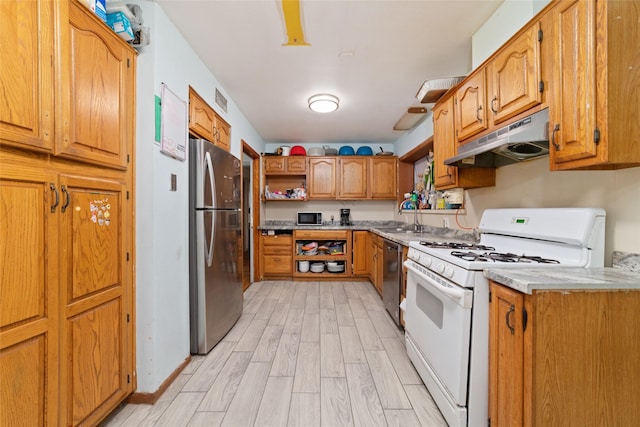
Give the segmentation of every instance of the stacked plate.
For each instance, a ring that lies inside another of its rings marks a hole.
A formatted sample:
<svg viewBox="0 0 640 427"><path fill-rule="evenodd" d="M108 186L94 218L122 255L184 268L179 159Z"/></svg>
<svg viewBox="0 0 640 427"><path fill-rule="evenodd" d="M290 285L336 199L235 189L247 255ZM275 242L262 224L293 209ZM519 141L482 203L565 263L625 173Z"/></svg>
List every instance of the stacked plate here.
<svg viewBox="0 0 640 427"><path fill-rule="evenodd" d="M325 265L323 262L313 262L310 267L310 271L316 273L321 273L324 271Z"/></svg>
<svg viewBox="0 0 640 427"><path fill-rule="evenodd" d="M330 272L337 273L344 272L345 267L343 262L332 261L328 261L330 262L327 262L327 270Z"/></svg>

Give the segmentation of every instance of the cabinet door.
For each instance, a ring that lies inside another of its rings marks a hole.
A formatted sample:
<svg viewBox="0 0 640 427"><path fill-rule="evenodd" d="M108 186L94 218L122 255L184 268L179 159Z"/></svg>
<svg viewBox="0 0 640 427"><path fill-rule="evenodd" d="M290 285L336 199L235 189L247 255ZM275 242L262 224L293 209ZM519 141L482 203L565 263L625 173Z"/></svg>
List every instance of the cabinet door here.
<svg viewBox="0 0 640 427"><path fill-rule="evenodd" d="M595 1L561 1L550 13L553 29L556 33L554 48L555 66L552 81L555 82L553 100L549 107L551 132L550 147L551 162L557 164L596 156L598 147L593 134L596 124L596 113L595 90L596 69L595 46L596 41L595 20Z"/></svg>
<svg viewBox="0 0 640 427"><path fill-rule="evenodd" d="M64 11L68 6L68 25L62 25L60 46L62 62L57 110L62 112L56 144L56 155L120 169L127 169L129 143L133 138L135 111L135 55L133 49L85 7L76 2L60 2L61 16L65 16Z"/></svg>
<svg viewBox="0 0 640 427"><path fill-rule="evenodd" d="M353 237L352 262L353 266L352 270L354 275L367 275L368 253L368 237L369 231L353 231L352 235Z"/></svg>
<svg viewBox="0 0 640 427"><path fill-rule="evenodd" d="M338 199L367 199L367 158L340 158L338 164Z"/></svg>
<svg viewBox="0 0 640 427"><path fill-rule="evenodd" d="M197 93L193 88L189 87L189 130L199 136L212 142L214 141L214 128L215 114L213 110Z"/></svg>
<svg viewBox="0 0 640 427"><path fill-rule="evenodd" d="M398 190L397 179L397 172L398 162L396 158L381 158L380 156L369 159L369 181L370 189L369 194L372 199L396 199Z"/></svg>
<svg viewBox="0 0 640 427"><path fill-rule="evenodd" d="M0 144L26 146L49 152L53 150L54 117L53 110L53 49L54 43L53 34L54 22L53 1L43 1L2 0L0 5L0 50L2 57L0 71Z"/></svg>
<svg viewBox="0 0 640 427"><path fill-rule="evenodd" d="M282 173L286 172L286 158L279 156L263 156L264 168L264 172L268 174L270 173L273 174Z"/></svg>
<svg viewBox="0 0 640 427"><path fill-rule="evenodd" d="M542 95L539 89L539 84L541 80L540 71L540 48L539 33L540 25L537 23L503 48L488 65L488 104L493 114L492 122L497 124L522 112L542 102Z"/></svg>
<svg viewBox="0 0 640 427"><path fill-rule="evenodd" d="M61 204L60 255L61 304L63 308L61 347L61 399L65 402L66 412L63 416L65 425L93 424L113 410L132 389L133 383L131 377L132 356L130 312L131 299L129 277L126 271L128 263L133 262L128 253L126 230L131 230L131 216L127 214L124 182L92 176L61 175L60 182L65 188Z"/></svg>
<svg viewBox="0 0 640 427"><path fill-rule="evenodd" d="M457 90L455 96L455 104L456 122L455 129L457 141L462 141L478 133L487 129L489 125L489 113L486 107L486 73L485 68L481 68L475 73L464 81L464 83Z"/></svg>
<svg viewBox="0 0 640 427"><path fill-rule="evenodd" d="M524 409L524 336L522 318L524 303L524 295L517 291L491 282L489 364L490 380L489 413L492 426L523 426Z"/></svg>
<svg viewBox="0 0 640 427"><path fill-rule="evenodd" d="M214 131L214 144L227 151L230 151L230 147L231 141L230 137L231 127L226 121L222 119L219 115L215 114Z"/></svg>
<svg viewBox="0 0 640 427"><path fill-rule="evenodd" d="M453 98L451 97L441 103L436 105L433 110L434 130L434 181L436 188L441 189L455 187L457 182L457 168L452 166L448 166L443 163L444 160L455 155L454 121L453 104Z"/></svg>
<svg viewBox="0 0 640 427"><path fill-rule="evenodd" d="M0 358L0 426L27 426L58 425L58 312L57 249L56 237L59 206L51 213L51 205L55 205L55 195L51 185L59 192L55 175L47 172L45 168L35 168L26 164L14 164L0 157L0 253Z"/></svg>
<svg viewBox="0 0 640 427"><path fill-rule="evenodd" d="M292 156L287 158L287 162L286 160L287 165L286 170L290 173L298 173L305 174L307 169L306 164L306 157Z"/></svg>
<svg viewBox="0 0 640 427"><path fill-rule="evenodd" d="M309 158L308 187L308 199L336 199L336 179L335 175L336 165L336 158Z"/></svg>

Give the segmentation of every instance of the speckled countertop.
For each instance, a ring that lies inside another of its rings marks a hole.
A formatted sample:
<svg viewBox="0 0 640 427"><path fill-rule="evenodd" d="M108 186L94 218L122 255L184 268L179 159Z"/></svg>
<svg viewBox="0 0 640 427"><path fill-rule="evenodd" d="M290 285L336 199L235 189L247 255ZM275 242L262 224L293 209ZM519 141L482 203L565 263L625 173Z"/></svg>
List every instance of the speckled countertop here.
<svg viewBox="0 0 640 427"><path fill-rule="evenodd" d="M613 252L613 267L595 268L566 268L562 267L544 268L508 269L486 269L483 274L488 278L523 293L530 294L535 290L640 290L640 254L636 254L620 252Z"/></svg>
<svg viewBox="0 0 640 427"><path fill-rule="evenodd" d="M396 243L406 246L412 241L468 241L478 242L478 237L474 232L429 226L424 225L421 232L401 231L390 231L389 228L407 228L412 226L401 222L393 221L353 221L351 226L341 226L336 220L335 224L329 223L319 226L297 226L294 221L279 221L271 220L257 228L264 231L272 230L276 231L299 230L361 230L372 231L381 236Z"/></svg>

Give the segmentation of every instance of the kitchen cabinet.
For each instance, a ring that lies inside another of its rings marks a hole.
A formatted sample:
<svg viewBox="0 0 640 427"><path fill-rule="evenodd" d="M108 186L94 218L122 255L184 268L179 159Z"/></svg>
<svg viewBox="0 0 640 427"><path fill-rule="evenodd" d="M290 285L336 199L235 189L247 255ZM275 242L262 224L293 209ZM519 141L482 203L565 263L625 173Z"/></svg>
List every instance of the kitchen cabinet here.
<svg viewBox="0 0 640 427"><path fill-rule="evenodd" d="M640 124L637 111L640 104L640 91L629 89L637 87L640 79L640 58L635 47L640 46L640 33L637 29L640 13L637 1L589 1L563 0L555 3L542 18L543 29L549 45L545 52L545 60L555 65L544 69L547 74L544 78L549 87L551 99L549 103L550 137L550 170L593 169L615 169L640 165L640 151L636 145L640 137Z"/></svg>
<svg viewBox="0 0 640 427"><path fill-rule="evenodd" d="M620 326L636 324L638 320L637 308L640 303L640 292L612 290L546 290L525 294L491 281L489 365L490 379L489 408L491 426L515 425L534 426L565 425L589 425L605 423L613 425L633 425L640 417L636 397L640 391L640 380L637 375L628 374L640 370L640 335L637 328Z"/></svg>
<svg viewBox="0 0 640 427"><path fill-rule="evenodd" d="M357 199L366 199L368 194L368 189L367 182L368 172L367 168L369 159L361 157L352 157L348 156L338 158L337 178L338 186L337 184L338 191L337 198L350 200Z"/></svg>
<svg viewBox="0 0 640 427"><path fill-rule="evenodd" d="M189 90L189 131L197 137L203 138L228 151L230 150L230 138L231 126L210 106L204 100L190 85Z"/></svg>
<svg viewBox="0 0 640 427"><path fill-rule="evenodd" d="M2 72L0 72L0 90L3 98L0 110L0 143L5 146L21 147L51 153L54 149L54 76L53 71L55 2L41 0L35 1L3 0L0 4L0 46L7 47L2 49Z"/></svg>
<svg viewBox="0 0 640 427"><path fill-rule="evenodd" d="M351 257L352 253L351 244L352 235L350 230L294 230L294 261L296 265L294 273L294 278L322 279L335 279L347 276L351 276ZM302 273L298 267L299 261L308 261L311 267L315 264L324 264L324 268L322 272L314 272L311 270ZM315 255L305 254L303 247L314 241L318 249ZM330 272L328 269L328 262L336 262L338 266L343 266L342 271ZM324 246L330 249L325 252L320 249Z"/></svg>
<svg viewBox="0 0 640 427"><path fill-rule="evenodd" d="M298 156L263 156L263 166L265 174L306 174L306 157Z"/></svg>
<svg viewBox="0 0 640 427"><path fill-rule="evenodd" d="M287 190L298 188L306 188L307 175L306 173L307 167L306 157L290 156L292 157L278 156L263 156L263 200L288 201L303 201L307 199L299 197L293 198L270 198L269 193L277 193L286 194Z"/></svg>
<svg viewBox="0 0 640 427"><path fill-rule="evenodd" d="M373 232L369 232L369 248L367 254L367 258L370 263L368 267L370 281L380 296L382 297L383 283L383 271L384 267L383 260L383 250L384 252L383 238Z"/></svg>
<svg viewBox="0 0 640 427"><path fill-rule="evenodd" d="M490 125L490 117L488 109L486 105L486 67L481 67L463 81L456 91L454 100L455 108L455 135L458 142L463 141L487 129Z"/></svg>
<svg viewBox="0 0 640 427"><path fill-rule="evenodd" d="M436 190L441 190L458 187L465 188L473 188L491 186L495 185L495 168L458 168L454 166L449 166L444 164L445 159L452 157L456 154L456 147L454 113L454 103L453 96L449 95L434 106L433 110L434 132L433 138L434 156L434 182Z"/></svg>
<svg viewBox="0 0 640 427"><path fill-rule="evenodd" d="M533 22L501 48L487 64L487 105L491 112L491 126L500 123L542 103L541 72L541 59L540 46L542 38L539 22Z"/></svg>
<svg viewBox="0 0 640 427"><path fill-rule="evenodd" d="M24 106L10 100L11 114L2 114L0 133L0 215L10 227L0 227L0 239L6 249L1 259L0 342L0 394L1 398L0 425L96 425L135 389L134 286L134 171L135 51L79 2L4 2L0 4L0 20L3 28L2 43L12 39L16 51L3 58L3 70L0 74L3 93L23 97ZM16 92L5 90L12 83Z"/></svg>
<svg viewBox="0 0 640 427"><path fill-rule="evenodd" d="M3 45L17 47L3 51L3 71L0 75L0 81L5 102L0 120L0 142L5 146L21 147L70 159L125 170L130 162L129 142L134 138L135 102L135 51L92 13L88 14L86 8L77 2L35 2L3 1L0 12L3 22L0 40ZM54 19L58 13L61 24L54 35Z"/></svg>
<svg viewBox="0 0 640 427"><path fill-rule="evenodd" d="M352 271L354 276L366 276L368 273L368 264L369 266L368 257L368 246L369 242L368 239L369 231L358 230L352 232Z"/></svg>
<svg viewBox="0 0 640 427"><path fill-rule="evenodd" d="M307 192L309 199L336 199L337 194L336 189L336 157L323 157L313 158L311 156L308 160L308 190Z"/></svg>
<svg viewBox="0 0 640 427"><path fill-rule="evenodd" d="M261 248L262 252L262 269L264 278L281 277L291 277L293 273L293 238L289 231L289 234L263 235L261 240L262 242Z"/></svg>
<svg viewBox="0 0 640 427"><path fill-rule="evenodd" d="M477 69L460 84L455 93L455 132L458 143L463 144L473 136L477 135L498 124L542 103L541 80L541 58L540 45L541 41L540 26L539 22L532 22L514 38L501 47L486 63Z"/></svg>
<svg viewBox="0 0 640 427"><path fill-rule="evenodd" d="M394 157L375 156L368 159L369 181L370 186L369 197L372 199L396 199L398 196L398 159Z"/></svg>

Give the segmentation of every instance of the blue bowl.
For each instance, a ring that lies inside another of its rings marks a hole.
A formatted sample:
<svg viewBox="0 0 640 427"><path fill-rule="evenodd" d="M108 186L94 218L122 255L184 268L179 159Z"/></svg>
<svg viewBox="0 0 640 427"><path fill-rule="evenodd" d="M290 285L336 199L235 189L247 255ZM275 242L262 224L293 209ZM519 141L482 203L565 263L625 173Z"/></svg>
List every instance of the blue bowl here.
<svg viewBox="0 0 640 427"><path fill-rule="evenodd" d="M354 149L350 146L343 146L339 149L338 154L341 155L354 155L355 153Z"/></svg>
<svg viewBox="0 0 640 427"><path fill-rule="evenodd" d="M371 148L367 146L362 146L358 148L356 152L357 155L368 156L373 155L373 152Z"/></svg>

